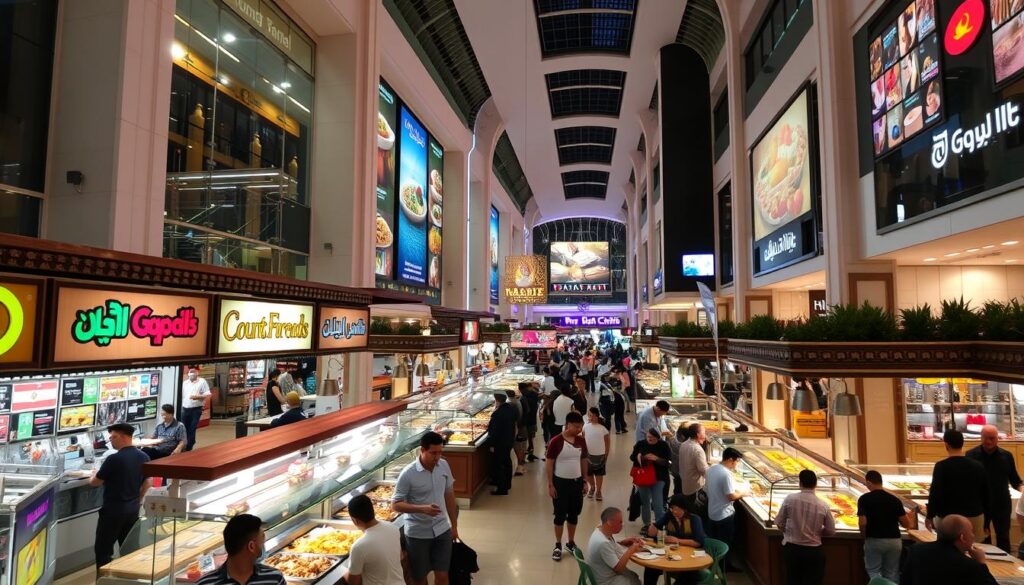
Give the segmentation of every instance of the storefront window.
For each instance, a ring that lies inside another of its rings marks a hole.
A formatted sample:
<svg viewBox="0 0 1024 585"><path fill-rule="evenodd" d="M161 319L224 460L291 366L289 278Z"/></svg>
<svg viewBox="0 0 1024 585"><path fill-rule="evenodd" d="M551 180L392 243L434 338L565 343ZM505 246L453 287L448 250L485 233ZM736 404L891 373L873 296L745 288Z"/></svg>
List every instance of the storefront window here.
<svg viewBox="0 0 1024 585"><path fill-rule="evenodd" d="M11 0L0 3L0 119L0 232L37 236L45 178L51 86L56 26L57 0Z"/></svg>
<svg viewBox="0 0 1024 585"><path fill-rule="evenodd" d="M312 42L271 4L254 0L247 5L257 12L237 12L218 0L177 0L167 167L165 252L172 257L227 265L304 278L304 269L294 272L292 267L305 265L309 249L309 215L310 139L313 103ZM182 232L201 233L206 254L194 254L189 243L180 238ZM304 257L301 262L267 260L273 257ZM253 242L267 243L263 250L254 250Z"/></svg>

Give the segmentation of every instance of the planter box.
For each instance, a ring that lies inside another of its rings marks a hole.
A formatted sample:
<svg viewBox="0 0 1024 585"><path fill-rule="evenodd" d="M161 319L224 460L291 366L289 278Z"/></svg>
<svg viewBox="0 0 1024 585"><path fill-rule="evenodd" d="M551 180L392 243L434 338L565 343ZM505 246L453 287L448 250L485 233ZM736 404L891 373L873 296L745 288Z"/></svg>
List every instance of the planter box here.
<svg viewBox="0 0 1024 585"><path fill-rule="evenodd" d="M688 358L713 358L717 355L714 338L694 338L658 337L658 347L664 352L675 357ZM726 357L728 349L728 339L719 339L720 357Z"/></svg>
<svg viewBox="0 0 1024 585"><path fill-rule="evenodd" d="M639 335L637 344L641 346L659 346L659 335Z"/></svg>
<svg viewBox="0 0 1024 585"><path fill-rule="evenodd" d="M497 344L506 343L511 343L511 332L487 332L485 331L480 333L480 342L489 342Z"/></svg>
<svg viewBox="0 0 1024 585"><path fill-rule="evenodd" d="M432 353L453 350L459 348L459 335L369 335L367 350L384 353Z"/></svg>
<svg viewBox="0 0 1024 585"><path fill-rule="evenodd" d="M1005 381L1019 381L1024 380L1024 343L1018 342L999 342L977 341L972 343L974 354L974 377L982 379L992 378Z"/></svg>
<svg viewBox="0 0 1024 585"><path fill-rule="evenodd" d="M741 340L731 339L728 345L728 355L731 360L783 374L862 377L939 376L954 376L973 377L975 373L975 350L973 342L796 342ZM993 350L993 359L1007 360L1005 352Z"/></svg>

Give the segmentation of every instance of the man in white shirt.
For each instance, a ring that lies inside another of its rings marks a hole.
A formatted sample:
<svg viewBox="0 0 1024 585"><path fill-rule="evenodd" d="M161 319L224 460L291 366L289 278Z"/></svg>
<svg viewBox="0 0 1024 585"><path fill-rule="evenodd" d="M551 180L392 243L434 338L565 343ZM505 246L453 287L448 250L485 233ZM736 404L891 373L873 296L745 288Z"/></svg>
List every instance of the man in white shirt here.
<svg viewBox="0 0 1024 585"><path fill-rule="evenodd" d="M363 536L352 545L349 558L350 565L346 579L349 585L405 585L401 561L401 540L399 528L388 522L376 520L372 501L366 495L356 495L348 504L348 510L353 523L363 532Z"/></svg>
<svg viewBox="0 0 1024 585"><path fill-rule="evenodd" d="M549 369L543 380L540 391L541 395L549 395L557 390L554 374L552 369Z"/></svg>
<svg viewBox="0 0 1024 585"><path fill-rule="evenodd" d="M602 422L598 408L593 407L589 409L587 422L583 425L583 433L587 447L590 471L589 485L587 491L590 498L596 497L597 501L602 501L603 478L606 473L606 464L610 446L610 436L609 429Z"/></svg>
<svg viewBox="0 0 1024 585"><path fill-rule="evenodd" d="M729 446L723 451L721 463L711 466L707 471L705 488L708 496L708 523L706 529L708 536L724 542L732 548L734 533L734 516L735 512L733 503L746 495L743 491L736 486L732 474L743 455L737 450ZM724 558L721 566L727 566Z"/></svg>
<svg viewBox="0 0 1024 585"><path fill-rule="evenodd" d="M188 376L183 385L182 413L181 420L185 427L186 433L186 444L185 451L191 451L196 441L196 433L206 399L212 393L206 380L199 377L197 367L191 367L188 371Z"/></svg>
<svg viewBox="0 0 1024 585"><path fill-rule="evenodd" d="M641 583L639 576L627 567L630 558L642 548L644 543L641 537L630 537L616 543L614 535L622 531L623 524L623 515L620 509L609 507L601 512L601 523L593 532L589 542L586 558L598 585L637 585Z"/></svg>

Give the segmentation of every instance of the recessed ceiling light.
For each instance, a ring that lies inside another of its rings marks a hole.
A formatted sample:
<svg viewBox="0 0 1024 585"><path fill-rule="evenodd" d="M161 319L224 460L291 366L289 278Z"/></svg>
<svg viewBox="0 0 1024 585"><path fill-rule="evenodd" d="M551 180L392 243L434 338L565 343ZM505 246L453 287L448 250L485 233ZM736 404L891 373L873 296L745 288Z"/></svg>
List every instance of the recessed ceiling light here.
<svg viewBox="0 0 1024 585"><path fill-rule="evenodd" d="M990 249L995 247L995 245L986 245L982 247L984 248L982 249Z"/></svg>
<svg viewBox="0 0 1024 585"><path fill-rule="evenodd" d="M937 258L933 257L929 257L922 260L925 262L933 262L937 260Z"/></svg>
<svg viewBox="0 0 1024 585"><path fill-rule="evenodd" d="M969 253L977 252L981 249L977 248L969 248L971 249L967 249L966 252Z"/></svg>
<svg viewBox="0 0 1024 585"><path fill-rule="evenodd" d="M280 84L280 87L284 89L288 89L291 87L291 83L287 81L285 81Z"/></svg>
<svg viewBox="0 0 1024 585"><path fill-rule="evenodd" d="M1008 246L1015 245L1019 243L1017 240L1008 240L1010 241L1005 241L1001 243L1004 246Z"/></svg>
<svg viewBox="0 0 1024 585"><path fill-rule="evenodd" d="M946 257L954 257L960 255L960 252L952 252L954 253L950 253L943 255Z"/></svg>

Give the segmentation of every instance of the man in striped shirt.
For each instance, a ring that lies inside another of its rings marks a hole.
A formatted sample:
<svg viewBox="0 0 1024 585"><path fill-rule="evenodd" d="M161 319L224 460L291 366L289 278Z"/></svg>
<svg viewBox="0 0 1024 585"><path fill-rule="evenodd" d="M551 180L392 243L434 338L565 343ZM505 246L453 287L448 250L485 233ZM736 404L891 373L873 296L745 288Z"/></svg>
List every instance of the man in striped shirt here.
<svg viewBox="0 0 1024 585"><path fill-rule="evenodd" d="M789 495L785 498L775 519L776 524L783 533L783 556L787 577L786 583L797 585L819 585L823 583L826 559L822 544L822 537L835 534L835 522L828 505L814 494L817 480L815 472L805 469L799 473L800 491Z"/></svg>
<svg viewBox="0 0 1024 585"><path fill-rule="evenodd" d="M240 514L229 520L223 532L224 544L228 557L220 568L200 579L196 585L287 585L282 572L259 563L265 555L265 534L260 517L248 514Z"/></svg>

